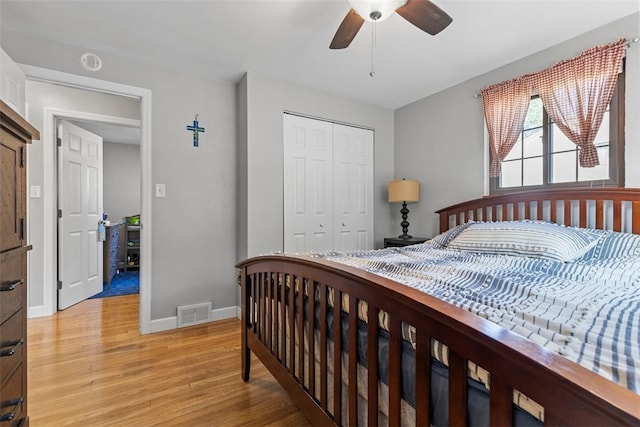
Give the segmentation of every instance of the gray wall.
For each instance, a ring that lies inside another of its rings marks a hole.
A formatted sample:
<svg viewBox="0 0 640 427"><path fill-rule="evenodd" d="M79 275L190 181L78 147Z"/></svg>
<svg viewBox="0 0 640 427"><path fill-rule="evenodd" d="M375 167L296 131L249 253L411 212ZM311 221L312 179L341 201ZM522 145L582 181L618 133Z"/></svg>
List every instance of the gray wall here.
<svg viewBox="0 0 640 427"><path fill-rule="evenodd" d="M162 319L176 316L176 306L213 300L213 308L237 306L236 285L234 263L236 259L235 239L236 217L234 207L236 199L236 100L235 85L135 61L98 50L94 52L103 59L103 67L99 72L91 73L81 68L77 59L86 49L40 38L32 34L20 34L3 31L2 47L16 62L148 89L152 90L152 182L166 184L166 198L153 198L153 213L151 307L151 320ZM192 135L184 127L193 121L195 114L199 114L199 123L207 129L201 136L199 149L192 147ZM30 170L34 173L41 168L37 154L31 158ZM32 109L32 117L38 126L36 115L42 113ZM29 176L34 185L43 177ZM42 214L35 211L35 224Z"/></svg>
<svg viewBox="0 0 640 427"><path fill-rule="evenodd" d="M613 42L623 37L630 40L640 34L640 14L635 14L485 74L396 110L395 115L395 175L403 175L421 181L421 202L410 205L409 219L413 233L429 236L435 235L438 230L437 216L433 212L448 205L484 195L486 173L485 164L487 156L485 148L484 122L481 99L472 97L486 86L549 67L559 61L579 55L581 51L594 46ZM627 187L640 187L640 126L640 80L640 43L635 43L627 50L626 77L626 100L625 183Z"/></svg>
<svg viewBox="0 0 640 427"><path fill-rule="evenodd" d="M239 124L243 128L239 133L239 162L241 171L238 206L240 222L238 233L239 258L283 250L283 112L287 111L374 128L374 225L376 246L381 248L383 238L392 231L389 215L386 188L387 181L393 178L394 138L394 119L392 110L363 103L332 94L270 79L248 72L238 87L239 105L246 106L240 113Z"/></svg>
<svg viewBox="0 0 640 427"><path fill-rule="evenodd" d="M124 221L124 217L139 214L141 203L140 180L140 145L135 145L109 142L105 141L103 148L104 167L103 190L104 209L109 215L109 220L113 223Z"/></svg>

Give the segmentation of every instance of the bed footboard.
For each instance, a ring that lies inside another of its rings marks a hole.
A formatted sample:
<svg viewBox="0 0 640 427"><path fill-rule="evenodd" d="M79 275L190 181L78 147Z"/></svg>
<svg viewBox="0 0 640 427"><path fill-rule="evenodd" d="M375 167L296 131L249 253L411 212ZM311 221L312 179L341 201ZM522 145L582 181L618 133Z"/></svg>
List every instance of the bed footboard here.
<svg viewBox="0 0 640 427"><path fill-rule="evenodd" d="M468 425L467 361L473 361L490 373L489 425L513 425L513 394L516 389L544 407L544 423L551 425L640 425L640 409L637 395L521 337L477 316L418 291L381 277L330 261L301 256L270 255L248 259L238 264L242 294L242 379L249 381L251 351L268 368L311 422L318 425L378 425L379 383L384 382L388 388L388 425L408 424L402 413L402 346L407 324L415 328L415 371L413 376L415 395L415 425L428 425L432 419L431 390L432 339L448 346L448 425ZM366 321L368 350L378 348L379 326L383 320L388 330L388 374L382 378L380 373L378 352L369 350L366 355L358 354L357 334L359 322ZM358 407L358 366L363 360L368 367L365 378L367 394L366 408ZM348 328L343 333L341 321L346 315ZM344 386L341 379L343 373L348 380Z"/></svg>

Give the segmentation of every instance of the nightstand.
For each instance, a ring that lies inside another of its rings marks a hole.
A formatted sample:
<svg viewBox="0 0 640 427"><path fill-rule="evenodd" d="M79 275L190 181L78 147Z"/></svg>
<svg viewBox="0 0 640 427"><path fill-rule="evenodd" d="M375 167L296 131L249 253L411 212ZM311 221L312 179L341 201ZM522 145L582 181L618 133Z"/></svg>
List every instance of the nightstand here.
<svg viewBox="0 0 640 427"><path fill-rule="evenodd" d="M425 237L413 237L406 239L401 238L397 237L391 238L384 238L384 248L391 247L402 247L410 245L422 243L429 239Z"/></svg>

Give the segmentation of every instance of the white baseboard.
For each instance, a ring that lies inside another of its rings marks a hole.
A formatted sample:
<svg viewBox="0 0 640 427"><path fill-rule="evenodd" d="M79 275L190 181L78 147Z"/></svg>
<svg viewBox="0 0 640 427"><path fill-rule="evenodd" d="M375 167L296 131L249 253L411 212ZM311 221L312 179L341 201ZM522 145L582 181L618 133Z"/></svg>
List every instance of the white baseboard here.
<svg viewBox="0 0 640 427"><path fill-rule="evenodd" d="M219 309L216 309L212 310L211 315L213 321L220 320L222 320L232 318L236 316L236 307L232 306L230 307L223 308Z"/></svg>
<svg viewBox="0 0 640 427"><path fill-rule="evenodd" d="M167 318L151 320L150 325L150 333L160 332L168 330L177 329L177 316L167 317ZM238 312L239 307L230 306L230 307L215 309L211 310L211 321L215 321L238 317L239 317Z"/></svg>
<svg viewBox="0 0 640 427"><path fill-rule="evenodd" d="M28 318L32 318L43 317L52 315L53 314L47 311L45 305L40 305L38 306L30 306L28 309L27 316Z"/></svg>
<svg viewBox="0 0 640 427"><path fill-rule="evenodd" d="M160 332L168 330L177 329L177 316L173 316L175 317L171 317L160 319L150 320L150 328L149 332L152 333Z"/></svg>
<svg viewBox="0 0 640 427"><path fill-rule="evenodd" d="M233 318L241 318L241 308L236 306L226 307L227 308L213 309L211 312L211 321L215 321ZM151 333L174 329L177 329L177 316L167 318L152 320L150 326L151 326L150 331ZM49 313L44 305L29 307L27 314L28 318L33 318L50 316L54 313Z"/></svg>

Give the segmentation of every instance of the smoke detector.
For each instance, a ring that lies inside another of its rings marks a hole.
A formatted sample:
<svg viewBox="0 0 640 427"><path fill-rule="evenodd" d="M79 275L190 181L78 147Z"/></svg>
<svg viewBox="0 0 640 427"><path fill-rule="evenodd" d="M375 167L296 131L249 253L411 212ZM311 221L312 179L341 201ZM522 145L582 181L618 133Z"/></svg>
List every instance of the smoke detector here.
<svg viewBox="0 0 640 427"><path fill-rule="evenodd" d="M89 71L95 72L101 69L102 65L102 60L96 54L92 53L84 53L80 58L80 62L83 68Z"/></svg>

